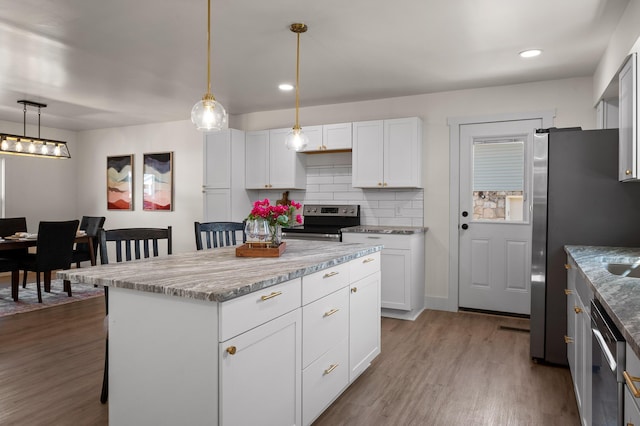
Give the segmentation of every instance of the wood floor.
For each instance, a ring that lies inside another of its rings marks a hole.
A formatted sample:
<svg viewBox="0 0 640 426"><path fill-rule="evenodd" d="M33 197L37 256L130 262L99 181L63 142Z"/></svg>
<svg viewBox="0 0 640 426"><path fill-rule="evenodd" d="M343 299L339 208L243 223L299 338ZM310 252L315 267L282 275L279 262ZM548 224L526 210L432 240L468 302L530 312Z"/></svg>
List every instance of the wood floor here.
<svg viewBox="0 0 640 426"><path fill-rule="evenodd" d="M316 421L315 426L356 425L579 425L578 417L568 369L533 364L528 357L529 334L500 327L528 328L528 320L467 313L426 311L414 322L386 319L382 321L382 353L362 376ZM0 425L108 425L108 407L99 403L104 351L103 329L104 307L103 299L97 298L0 319Z"/></svg>

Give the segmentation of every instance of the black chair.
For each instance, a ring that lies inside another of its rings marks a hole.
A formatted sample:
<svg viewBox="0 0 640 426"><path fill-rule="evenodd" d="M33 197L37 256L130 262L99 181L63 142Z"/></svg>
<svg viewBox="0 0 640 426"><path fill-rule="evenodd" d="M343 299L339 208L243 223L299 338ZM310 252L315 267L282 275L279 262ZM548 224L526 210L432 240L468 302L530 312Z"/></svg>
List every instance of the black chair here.
<svg viewBox="0 0 640 426"><path fill-rule="evenodd" d="M51 274L53 270L64 269L69 269L72 262L72 255L74 242L79 223L78 219L73 221L49 222L44 221L39 224L37 243L35 254L27 254L20 262L20 270L36 272L36 278L38 301L42 304L41 285L41 273L44 273L44 287L46 292L50 292L51 278ZM72 294L70 281L64 279L64 289L70 298Z"/></svg>
<svg viewBox="0 0 640 426"><path fill-rule="evenodd" d="M108 251L109 242L114 244L116 253L116 262L129 261L136 259L146 258L159 256L160 252L159 245L159 241L166 240L167 254L172 255L172 228L170 226L166 228L133 228L108 230L100 229L99 233L100 253L101 264L109 264ZM103 404L107 402L108 398L108 332L107 332L103 381L100 400ZM105 287L105 305L108 318L108 287Z"/></svg>
<svg viewBox="0 0 640 426"><path fill-rule="evenodd" d="M244 231L244 224L239 222L209 222L205 223L195 222L194 224L195 232L196 250L203 250L203 233L206 241L206 248L208 249L234 245L238 244L236 234L238 231L242 232L242 243L246 242L246 237Z"/></svg>
<svg viewBox="0 0 640 426"><path fill-rule="evenodd" d="M101 217L83 216L80 222L79 230L85 231L88 236L92 238L94 256L98 251L99 240L98 235L99 231L103 226L105 221L105 217ZM87 261L91 261L91 257L88 243L78 243L73 253L73 263L75 263L77 268L80 268L81 262Z"/></svg>
<svg viewBox="0 0 640 426"><path fill-rule="evenodd" d="M14 278L14 274L19 280L19 273L16 269L18 261L28 253L28 249L5 250L1 251L2 258L0 258L0 272L12 272L12 279ZM0 218L0 237L6 237L11 236L19 232L27 232L27 225L25 217L15 217L13 218ZM26 271L23 277L26 283Z"/></svg>
<svg viewBox="0 0 640 426"><path fill-rule="evenodd" d="M27 225L25 217L17 217L13 218L0 218L0 237L5 237L13 235L17 232L27 232Z"/></svg>

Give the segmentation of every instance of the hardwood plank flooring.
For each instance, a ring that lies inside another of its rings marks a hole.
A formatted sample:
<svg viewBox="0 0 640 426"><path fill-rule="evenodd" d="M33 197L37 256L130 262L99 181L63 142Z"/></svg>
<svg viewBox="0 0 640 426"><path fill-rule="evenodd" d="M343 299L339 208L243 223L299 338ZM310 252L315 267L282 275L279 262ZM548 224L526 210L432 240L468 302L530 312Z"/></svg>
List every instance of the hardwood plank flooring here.
<svg viewBox="0 0 640 426"><path fill-rule="evenodd" d="M537 365L529 359L529 335L525 332L501 329L500 326L528 328L528 320L467 313L426 311L414 322L382 319L382 353L365 373L315 422L315 426L364 425L579 425L578 416L568 369ZM99 403L104 351L104 300L97 298L0 319L0 425L108 425L108 406Z"/></svg>

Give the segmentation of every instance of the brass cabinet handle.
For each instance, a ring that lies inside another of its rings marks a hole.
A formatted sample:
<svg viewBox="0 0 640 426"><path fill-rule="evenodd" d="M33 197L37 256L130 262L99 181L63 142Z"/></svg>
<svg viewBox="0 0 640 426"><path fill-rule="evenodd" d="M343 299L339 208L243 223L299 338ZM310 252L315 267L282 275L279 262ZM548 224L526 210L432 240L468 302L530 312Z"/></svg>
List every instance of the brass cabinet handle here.
<svg viewBox="0 0 640 426"><path fill-rule="evenodd" d="M235 346L230 346L226 348L226 352L230 354L230 355L234 355L236 353L237 349Z"/></svg>
<svg viewBox="0 0 640 426"><path fill-rule="evenodd" d="M338 312L340 310L336 308L333 309L331 309L331 310L324 313L323 317L327 317L332 315Z"/></svg>
<svg viewBox="0 0 640 426"><path fill-rule="evenodd" d="M570 270L571 269L571 265L567 263L567 264L564 265L564 266L566 270Z"/></svg>
<svg viewBox="0 0 640 426"><path fill-rule="evenodd" d="M569 295L573 294L573 290L569 289L565 289L564 291L565 295Z"/></svg>
<svg viewBox="0 0 640 426"><path fill-rule="evenodd" d="M625 381L629 389L632 393L635 398L640 398L640 390L636 387L634 382L640 382L640 377L638 377L632 376L627 373L627 371L623 371L623 375L625 379Z"/></svg>
<svg viewBox="0 0 640 426"><path fill-rule="evenodd" d="M384 181L383 186L385 186L386 188L387 184L386 181L385 183Z"/></svg>
<svg viewBox="0 0 640 426"><path fill-rule="evenodd" d="M351 292L354 293L358 292L357 291L357 287L353 287L352 289L351 287Z"/></svg>
<svg viewBox="0 0 640 426"><path fill-rule="evenodd" d="M375 260L374 258L368 258L364 260L363 261L362 263L364 264L369 263Z"/></svg>
<svg viewBox="0 0 640 426"><path fill-rule="evenodd" d="M277 292L272 292L271 294L267 295L265 295L261 296L261 300L265 301L276 297L282 294L283 293L279 291Z"/></svg>
<svg viewBox="0 0 640 426"><path fill-rule="evenodd" d="M378 186L382 186L382 183L380 182L378 182Z"/></svg>
<svg viewBox="0 0 640 426"><path fill-rule="evenodd" d="M329 278L339 274L339 272L333 271L329 273L328 273L323 276L323 278Z"/></svg>
<svg viewBox="0 0 640 426"><path fill-rule="evenodd" d="M575 313L578 314L582 313L583 311L580 307L576 306L574 308Z"/></svg>
<svg viewBox="0 0 640 426"><path fill-rule="evenodd" d="M330 374L333 371L337 368L339 364L331 364L328 369L324 370L324 375Z"/></svg>
<svg viewBox="0 0 640 426"><path fill-rule="evenodd" d="M625 169L625 174L628 175L632 174L631 173L631 170L627 169L626 171Z"/></svg>
<svg viewBox="0 0 640 426"><path fill-rule="evenodd" d="M569 344L574 342L574 339L570 337L565 335L564 338L566 344Z"/></svg>

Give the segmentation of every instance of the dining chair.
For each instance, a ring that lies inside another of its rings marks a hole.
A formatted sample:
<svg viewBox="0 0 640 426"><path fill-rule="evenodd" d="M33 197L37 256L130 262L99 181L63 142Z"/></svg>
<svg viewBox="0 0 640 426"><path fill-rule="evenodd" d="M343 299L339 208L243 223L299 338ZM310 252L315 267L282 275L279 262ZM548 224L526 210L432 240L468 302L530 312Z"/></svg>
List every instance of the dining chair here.
<svg viewBox="0 0 640 426"><path fill-rule="evenodd" d="M244 224L239 222L205 222L207 223L194 222L196 249L201 251L203 248L203 235L205 236L206 246L207 249L222 247L227 246L237 245L237 238L236 234L238 231L242 232L242 243L246 242L246 237L244 231Z"/></svg>
<svg viewBox="0 0 640 426"><path fill-rule="evenodd" d="M80 222L79 230L85 231L88 236L92 237L93 253L97 253L99 242L98 234L100 229L103 227L105 221L105 217L83 216ZM77 243L73 253L73 263L75 263L77 268L80 268L81 262L91 261L91 257L88 243Z"/></svg>
<svg viewBox="0 0 640 426"><path fill-rule="evenodd" d="M12 218L0 218L0 237L4 238L15 234L18 232L27 232L27 223L25 217L14 217ZM2 261L0 261L0 272L12 272L16 261L23 257L28 253L28 248L23 249L3 250L2 253ZM24 277L24 281L26 284L26 271ZM19 274L19 271L14 273Z"/></svg>
<svg viewBox="0 0 640 426"><path fill-rule="evenodd" d="M172 229L170 225L166 228L133 228L106 230L99 229L100 259L102 264L109 264L108 250L110 245L115 246L116 262L138 260L143 258L156 257L160 255L160 242L166 240L166 251L167 255L172 255ZM107 403L108 397L108 287L105 287L105 305L107 316L105 322L107 331L106 336L104 371L102 389L100 399L101 403Z"/></svg>
<svg viewBox="0 0 640 426"><path fill-rule="evenodd" d="M19 267L26 272L31 271L36 272L36 279L38 302L42 304L41 283L41 272L44 276L44 288L46 292L50 292L51 280L51 274L53 270L64 269L69 269L72 262L72 258L73 246L79 223L78 219L70 221L44 221L40 222L38 230L38 235L35 254L30 253L25 255L19 262ZM70 298L72 295L70 280L64 280L64 289Z"/></svg>

